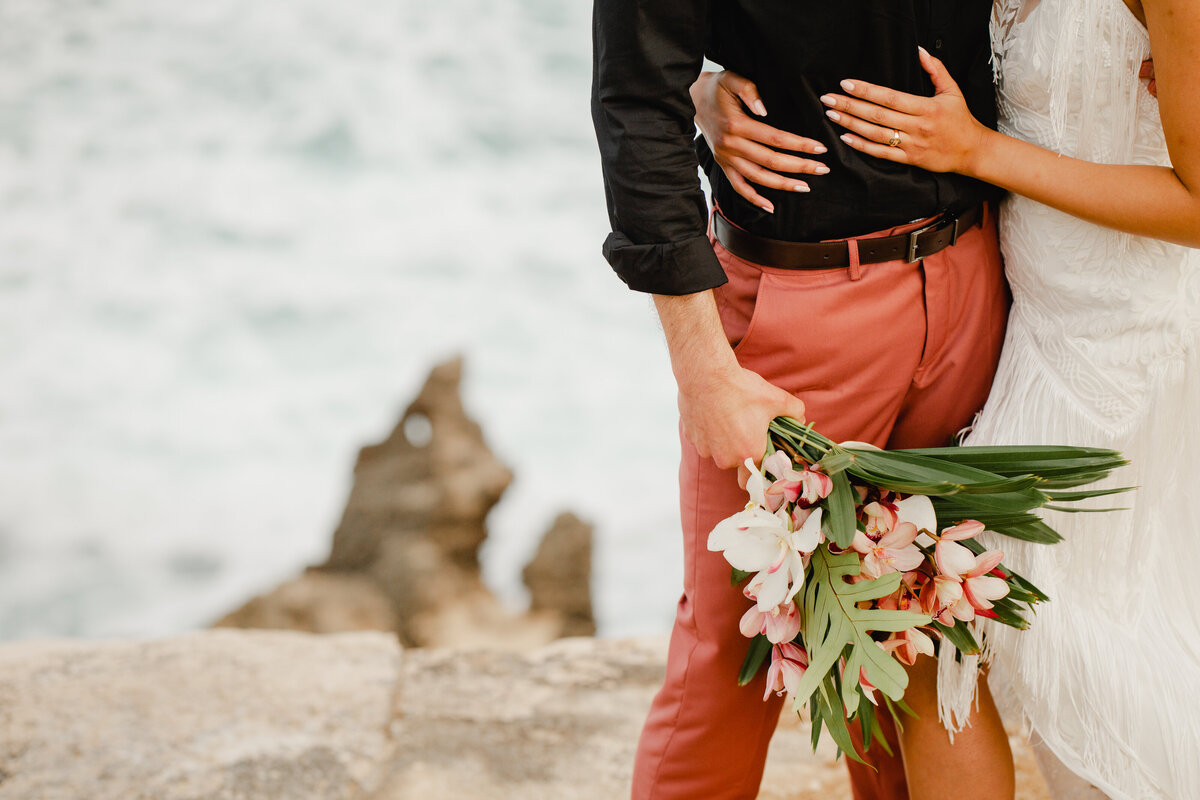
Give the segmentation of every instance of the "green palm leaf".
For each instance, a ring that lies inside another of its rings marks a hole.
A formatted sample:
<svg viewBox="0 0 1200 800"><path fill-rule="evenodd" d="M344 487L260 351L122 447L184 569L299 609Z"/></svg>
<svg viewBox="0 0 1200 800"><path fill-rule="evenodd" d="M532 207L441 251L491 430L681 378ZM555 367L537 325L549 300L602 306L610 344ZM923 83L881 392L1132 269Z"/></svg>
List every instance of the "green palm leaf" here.
<svg viewBox="0 0 1200 800"><path fill-rule="evenodd" d="M857 602L879 599L897 590L902 575L893 572L878 579L851 584L847 579L858 575L860 567L858 554L852 551L835 554L823 545L814 552L810 563L811 571L803 595L802 616L810 664L795 693L796 707L802 707L847 650L846 674L848 678L842 682L841 697L848 714L858 707L858 676L860 667L864 669L868 680L890 698L900 699L907 684L907 674L896 660L882 649L870 635L872 631L900 631L929 623L930 617L915 612L857 608Z"/></svg>

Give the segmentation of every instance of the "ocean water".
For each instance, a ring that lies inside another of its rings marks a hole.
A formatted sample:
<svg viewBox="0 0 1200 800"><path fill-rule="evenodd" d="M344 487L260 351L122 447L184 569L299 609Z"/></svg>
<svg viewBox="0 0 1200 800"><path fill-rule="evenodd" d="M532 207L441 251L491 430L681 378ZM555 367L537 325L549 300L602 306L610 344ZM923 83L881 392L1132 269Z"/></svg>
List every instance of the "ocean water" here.
<svg viewBox="0 0 1200 800"><path fill-rule="evenodd" d="M8 0L0 6L0 637L160 635L200 626L324 556L344 501L357 448L385 436L433 363L459 351L467 356L466 401L518 480L492 516L484 576L509 605L522 607L519 571L557 511L569 507L596 524L595 601L602 635L667 631L680 585L674 389L651 306L619 283L598 253L607 225L588 106L590 4L543 0L363 0L349 5L320 0L218 0L189 4L126 0Z"/></svg>

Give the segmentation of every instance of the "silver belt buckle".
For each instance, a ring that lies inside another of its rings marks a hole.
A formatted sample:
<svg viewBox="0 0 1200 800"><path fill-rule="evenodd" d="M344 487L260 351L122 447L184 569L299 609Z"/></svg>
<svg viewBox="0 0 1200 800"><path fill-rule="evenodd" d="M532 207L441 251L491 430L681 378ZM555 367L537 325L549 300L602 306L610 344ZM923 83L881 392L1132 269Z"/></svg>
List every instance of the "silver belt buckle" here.
<svg viewBox="0 0 1200 800"><path fill-rule="evenodd" d="M914 263L920 260L917 254L918 241L917 240L920 235L939 228L946 222L946 215L939 215L934 221L923 227L909 233L905 263Z"/></svg>

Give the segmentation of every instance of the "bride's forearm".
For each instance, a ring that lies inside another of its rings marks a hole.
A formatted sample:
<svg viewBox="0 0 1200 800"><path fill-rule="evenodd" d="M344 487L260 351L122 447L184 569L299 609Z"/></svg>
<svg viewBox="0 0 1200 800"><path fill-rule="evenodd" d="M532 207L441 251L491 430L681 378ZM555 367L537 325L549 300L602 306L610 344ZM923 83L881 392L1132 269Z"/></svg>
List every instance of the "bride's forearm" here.
<svg viewBox="0 0 1200 800"><path fill-rule="evenodd" d="M1032 144L989 130L966 172L974 177L1100 225L1200 249L1200 186L1189 187L1172 168L1147 165L1105 165L1062 156Z"/></svg>

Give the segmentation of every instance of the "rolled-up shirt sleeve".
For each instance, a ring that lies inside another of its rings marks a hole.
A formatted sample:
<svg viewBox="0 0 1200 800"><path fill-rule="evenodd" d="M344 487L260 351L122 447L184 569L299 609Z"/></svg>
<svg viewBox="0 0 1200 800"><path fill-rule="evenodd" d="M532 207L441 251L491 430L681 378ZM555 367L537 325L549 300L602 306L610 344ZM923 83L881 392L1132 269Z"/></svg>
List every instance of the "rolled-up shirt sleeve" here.
<svg viewBox="0 0 1200 800"><path fill-rule="evenodd" d="M634 291L681 296L722 285L727 280L707 238L707 207L698 176L698 163L693 143L695 114L689 90L702 67L711 0L594 0L592 114L600 151L607 203L612 230L604 243L603 254L616 273Z"/></svg>

